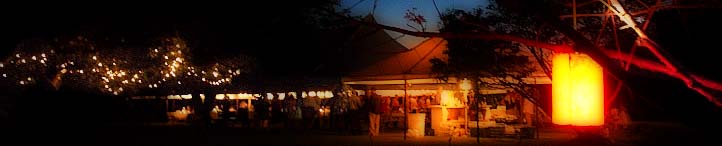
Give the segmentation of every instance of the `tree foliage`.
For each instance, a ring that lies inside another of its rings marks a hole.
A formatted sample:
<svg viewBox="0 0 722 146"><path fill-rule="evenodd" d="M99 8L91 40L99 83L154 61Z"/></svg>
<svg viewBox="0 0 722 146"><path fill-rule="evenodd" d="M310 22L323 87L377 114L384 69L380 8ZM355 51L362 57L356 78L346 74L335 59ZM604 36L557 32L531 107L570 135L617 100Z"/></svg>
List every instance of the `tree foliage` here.
<svg viewBox="0 0 722 146"><path fill-rule="evenodd" d="M449 48L445 52L448 56L447 60L436 58L431 60L433 65L432 70L439 78L446 80L450 77L455 77L459 79L467 78L475 82L478 88L505 89L512 89L529 98L534 98L535 91L524 81L537 71L535 62L539 62L541 66L549 66L548 60L549 52L515 42L503 40L483 40L463 38L447 38ZM487 9L476 9L472 11L450 10L442 15L442 27L439 33L453 33L457 34L468 33L501 34L516 35L526 39L541 40L550 43L564 43L559 34L530 18L512 14L492 3ZM542 67L544 72L550 72L548 68Z"/></svg>
<svg viewBox="0 0 722 146"><path fill-rule="evenodd" d="M186 92L199 92L193 90L219 89L236 84L241 84L238 79L244 78L254 69L253 58L240 54L217 60L209 65L196 65L189 61L192 57L187 43L182 37L176 36L161 37L153 42L151 46L129 46L113 41L100 39L96 36L78 35L73 37L59 36L52 40L37 39L25 41L19 44L11 56L3 61L0 70L3 75L1 82L6 85L17 85L13 88L21 89L29 85L46 84L52 84L57 90L61 87L73 90L81 90L91 93L119 95L129 95L153 92L175 93L182 94Z"/></svg>

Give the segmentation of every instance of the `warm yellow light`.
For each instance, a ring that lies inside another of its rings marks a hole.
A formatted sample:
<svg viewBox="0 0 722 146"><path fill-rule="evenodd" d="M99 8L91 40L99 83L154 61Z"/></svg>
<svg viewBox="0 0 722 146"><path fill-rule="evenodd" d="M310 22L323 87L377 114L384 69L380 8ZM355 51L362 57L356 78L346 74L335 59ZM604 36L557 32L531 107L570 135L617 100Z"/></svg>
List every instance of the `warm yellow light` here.
<svg viewBox="0 0 722 146"><path fill-rule="evenodd" d="M469 90L471 89L471 85L470 81L465 78L465 79L462 80L460 84L460 88L463 90Z"/></svg>
<svg viewBox="0 0 722 146"><path fill-rule="evenodd" d="M604 98L603 75L602 68L593 60L588 56L584 54L574 53L556 53L553 57L552 106L552 122L561 125L590 126L599 126L604 124Z"/></svg>

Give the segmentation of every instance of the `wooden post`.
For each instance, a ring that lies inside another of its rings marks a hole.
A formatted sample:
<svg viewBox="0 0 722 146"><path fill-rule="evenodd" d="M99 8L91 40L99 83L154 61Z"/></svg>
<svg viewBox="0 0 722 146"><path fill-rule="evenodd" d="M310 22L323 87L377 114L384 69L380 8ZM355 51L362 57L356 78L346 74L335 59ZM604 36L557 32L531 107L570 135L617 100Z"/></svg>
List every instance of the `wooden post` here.
<svg viewBox="0 0 722 146"><path fill-rule="evenodd" d="M472 96L473 96L475 100L474 105L476 110L476 114L475 115L477 119L476 122L476 129L477 135L476 137L477 143L480 143L480 134L481 136L479 123L481 119L479 117L480 110L479 103L482 98L481 96L484 96L484 94L479 94L477 97L476 93L477 94L476 92L480 92L480 88L478 82L479 84L479 79L475 77L471 80L472 84L473 85L471 89L473 89ZM484 115L482 118L485 117Z"/></svg>
<svg viewBox="0 0 722 146"><path fill-rule="evenodd" d="M405 91L408 90L409 85L406 81L406 77L404 74L404 140L406 140L406 133L409 133L406 131L409 131L409 112L407 107L406 106L408 103L409 94Z"/></svg>

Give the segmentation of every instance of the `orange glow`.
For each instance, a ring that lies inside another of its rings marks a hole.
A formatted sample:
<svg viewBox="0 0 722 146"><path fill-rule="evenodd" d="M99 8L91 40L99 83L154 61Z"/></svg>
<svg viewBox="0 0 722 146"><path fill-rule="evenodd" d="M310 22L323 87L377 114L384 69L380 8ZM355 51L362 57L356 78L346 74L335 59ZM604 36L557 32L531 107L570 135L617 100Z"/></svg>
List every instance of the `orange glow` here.
<svg viewBox="0 0 722 146"><path fill-rule="evenodd" d="M577 53L555 53L553 57L552 105L552 122L561 125L588 126L599 126L604 124L604 93L602 68L593 60L588 55Z"/></svg>

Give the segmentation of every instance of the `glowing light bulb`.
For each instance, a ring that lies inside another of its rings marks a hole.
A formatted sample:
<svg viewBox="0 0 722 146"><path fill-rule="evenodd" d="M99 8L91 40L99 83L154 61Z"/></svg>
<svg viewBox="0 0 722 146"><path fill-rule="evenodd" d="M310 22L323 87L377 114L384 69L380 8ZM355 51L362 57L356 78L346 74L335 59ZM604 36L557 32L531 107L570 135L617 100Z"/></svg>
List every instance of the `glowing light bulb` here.
<svg viewBox="0 0 722 146"><path fill-rule="evenodd" d="M30 77L27 78L28 81L32 81L32 78Z"/></svg>
<svg viewBox="0 0 722 146"><path fill-rule="evenodd" d="M37 60L36 56L32 56L31 59L33 60Z"/></svg>
<svg viewBox="0 0 722 146"><path fill-rule="evenodd" d="M94 60L97 60L97 57L96 56L92 56L93 61Z"/></svg>
<svg viewBox="0 0 722 146"><path fill-rule="evenodd" d="M206 81L206 79L204 78L202 78L202 81Z"/></svg>
<svg viewBox="0 0 722 146"><path fill-rule="evenodd" d="M3 77L7 77L7 76L4 72L2 75Z"/></svg>
<svg viewBox="0 0 722 146"><path fill-rule="evenodd" d="M100 67L102 67L102 63L100 63L96 64Z"/></svg>
<svg viewBox="0 0 722 146"><path fill-rule="evenodd" d="M45 57L47 56L43 53L42 52L41 57Z"/></svg>

